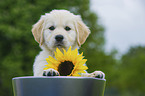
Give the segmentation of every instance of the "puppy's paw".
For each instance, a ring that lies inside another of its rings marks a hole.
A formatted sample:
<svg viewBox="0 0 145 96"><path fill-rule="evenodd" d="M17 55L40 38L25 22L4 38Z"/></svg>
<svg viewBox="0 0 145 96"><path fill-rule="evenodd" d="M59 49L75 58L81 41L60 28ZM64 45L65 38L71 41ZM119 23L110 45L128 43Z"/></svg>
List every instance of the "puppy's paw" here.
<svg viewBox="0 0 145 96"><path fill-rule="evenodd" d="M104 79L105 78L105 74L101 71L96 71L92 73L91 72L90 77L92 77Z"/></svg>
<svg viewBox="0 0 145 96"><path fill-rule="evenodd" d="M43 71L43 76L59 76L59 72L51 68Z"/></svg>

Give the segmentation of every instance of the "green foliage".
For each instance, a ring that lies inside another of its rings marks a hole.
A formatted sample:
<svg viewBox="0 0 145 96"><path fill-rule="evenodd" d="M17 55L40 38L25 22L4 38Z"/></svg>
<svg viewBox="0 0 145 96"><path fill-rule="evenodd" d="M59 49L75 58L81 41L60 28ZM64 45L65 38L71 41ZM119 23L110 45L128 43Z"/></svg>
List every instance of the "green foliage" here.
<svg viewBox="0 0 145 96"><path fill-rule="evenodd" d="M145 65L145 47L141 46L137 46L135 47L131 47L129 51L125 54L123 55L121 61L122 59L122 61L119 67L119 72L120 76L118 81L120 89L122 90L124 95L129 96L144 96L145 94L145 85L144 87L145 83L144 81L145 77L145 69L144 71Z"/></svg>

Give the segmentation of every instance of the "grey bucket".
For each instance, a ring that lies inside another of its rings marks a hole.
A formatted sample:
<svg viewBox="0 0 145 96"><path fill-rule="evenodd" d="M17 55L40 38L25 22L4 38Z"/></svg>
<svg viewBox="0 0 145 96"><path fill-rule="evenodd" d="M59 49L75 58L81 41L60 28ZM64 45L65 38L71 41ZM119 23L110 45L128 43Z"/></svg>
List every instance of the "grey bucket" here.
<svg viewBox="0 0 145 96"><path fill-rule="evenodd" d="M16 77L12 79L13 86L14 96L104 96L105 84L106 80L104 79L100 79L88 77L72 77L60 76L44 77L46 76L38 77L29 76L27 77Z"/></svg>

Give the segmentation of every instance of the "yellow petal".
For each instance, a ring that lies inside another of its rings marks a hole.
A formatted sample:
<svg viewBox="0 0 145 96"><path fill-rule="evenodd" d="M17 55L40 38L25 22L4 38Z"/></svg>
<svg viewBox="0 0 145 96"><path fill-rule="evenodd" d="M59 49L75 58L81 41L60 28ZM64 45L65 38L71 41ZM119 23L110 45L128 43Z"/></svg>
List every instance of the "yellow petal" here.
<svg viewBox="0 0 145 96"><path fill-rule="evenodd" d="M77 73L78 74L73 74L72 76L80 77L81 75Z"/></svg>
<svg viewBox="0 0 145 96"><path fill-rule="evenodd" d="M71 51L71 46L70 46L67 52L70 53Z"/></svg>
<svg viewBox="0 0 145 96"><path fill-rule="evenodd" d="M48 66L43 69L46 70L50 68L52 68L56 70L57 68L57 67L53 65L48 64L44 66Z"/></svg>
<svg viewBox="0 0 145 96"><path fill-rule="evenodd" d="M79 70L77 71L73 71L75 72L71 75L76 76L82 76L79 74L83 73L85 73L87 72L83 70Z"/></svg>
<svg viewBox="0 0 145 96"><path fill-rule="evenodd" d="M87 70L88 68L88 67L84 65L83 66L79 66L79 64L76 68L76 70Z"/></svg>
<svg viewBox="0 0 145 96"><path fill-rule="evenodd" d="M55 53L55 57L58 61L62 61L63 59L63 53L57 48Z"/></svg>
<svg viewBox="0 0 145 96"><path fill-rule="evenodd" d="M72 51L71 55L73 55L71 57L72 61L75 61L78 54L78 52L77 47L76 49Z"/></svg>
<svg viewBox="0 0 145 96"><path fill-rule="evenodd" d="M46 58L47 63L50 64L58 65L59 63L57 60L50 56L48 57L50 58Z"/></svg>
<svg viewBox="0 0 145 96"><path fill-rule="evenodd" d="M77 47L74 51L73 49L72 52L74 55L75 56L79 55L78 54L78 50Z"/></svg>
<svg viewBox="0 0 145 96"><path fill-rule="evenodd" d="M66 53L67 57L66 56L66 60L70 61L71 59L71 46L70 46Z"/></svg>
<svg viewBox="0 0 145 96"><path fill-rule="evenodd" d="M79 65L84 65L86 63L87 59L85 59L81 60L78 64Z"/></svg>
<svg viewBox="0 0 145 96"><path fill-rule="evenodd" d="M76 64L80 62L84 57L80 55L78 55L75 60L74 63Z"/></svg>

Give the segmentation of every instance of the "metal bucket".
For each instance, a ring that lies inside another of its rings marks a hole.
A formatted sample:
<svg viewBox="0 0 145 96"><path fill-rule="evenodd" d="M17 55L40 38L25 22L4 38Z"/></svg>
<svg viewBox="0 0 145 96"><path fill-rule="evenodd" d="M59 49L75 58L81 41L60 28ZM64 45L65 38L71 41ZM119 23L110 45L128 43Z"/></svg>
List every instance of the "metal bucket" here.
<svg viewBox="0 0 145 96"><path fill-rule="evenodd" d="M13 86L14 96L104 96L105 84L106 80L104 79L100 79L88 77L74 77L58 76L44 77L46 76L38 77L29 76L27 77L16 77L12 79Z"/></svg>

